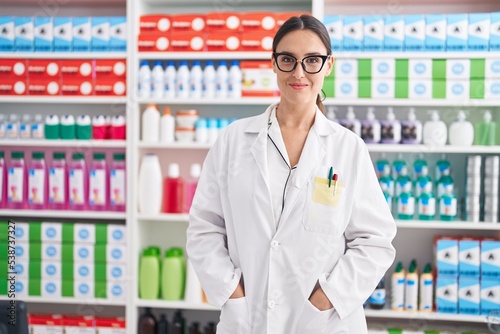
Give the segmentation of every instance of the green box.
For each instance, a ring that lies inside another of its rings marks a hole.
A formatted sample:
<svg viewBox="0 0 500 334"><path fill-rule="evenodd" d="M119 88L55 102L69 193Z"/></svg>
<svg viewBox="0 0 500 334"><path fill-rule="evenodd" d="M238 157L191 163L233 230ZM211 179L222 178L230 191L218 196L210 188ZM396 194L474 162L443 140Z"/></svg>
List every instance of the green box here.
<svg viewBox="0 0 500 334"><path fill-rule="evenodd" d="M0 221L0 242L4 241L8 241L8 222L6 221Z"/></svg>
<svg viewBox="0 0 500 334"><path fill-rule="evenodd" d="M63 223L62 226L62 243L73 243L74 241L74 223Z"/></svg>
<svg viewBox="0 0 500 334"><path fill-rule="evenodd" d="M96 263L94 267L94 281L106 281L107 279L107 264L105 263Z"/></svg>
<svg viewBox="0 0 500 334"><path fill-rule="evenodd" d="M102 223L104 224L96 224L95 229L95 243L98 244L107 244L108 240L108 224ZM326 83L326 80L330 77L328 77L324 79Z"/></svg>
<svg viewBox="0 0 500 334"><path fill-rule="evenodd" d="M29 257L30 261L33 260L42 260L42 244L39 242L30 242L29 247ZM30 237L31 235L31 230L30 232Z"/></svg>
<svg viewBox="0 0 500 334"><path fill-rule="evenodd" d="M371 98L372 94L371 90L372 88L372 82L371 78L365 78L363 79L359 79L358 82L358 97L361 98Z"/></svg>
<svg viewBox="0 0 500 334"><path fill-rule="evenodd" d="M409 77L409 63L408 59L396 59L395 66L395 75L397 79L408 79Z"/></svg>
<svg viewBox="0 0 500 334"><path fill-rule="evenodd" d="M409 85L408 78L397 78L395 84L395 98L406 99L410 98L409 97Z"/></svg>
<svg viewBox="0 0 500 334"><path fill-rule="evenodd" d="M94 262L95 264L100 263L106 263L107 261L107 245L103 244L98 244L94 246Z"/></svg>
<svg viewBox="0 0 500 334"><path fill-rule="evenodd" d="M98 298L107 298L107 282L105 281L95 281L94 292L95 297Z"/></svg>
<svg viewBox="0 0 500 334"><path fill-rule="evenodd" d="M42 271L42 262L39 260L37 260L33 261L31 259L28 265L29 269L28 270L29 277L35 279L40 279L41 281Z"/></svg>
<svg viewBox="0 0 500 334"><path fill-rule="evenodd" d="M0 262L6 262L6 261L8 258L8 243L6 242L0 241Z"/></svg>
<svg viewBox="0 0 500 334"><path fill-rule="evenodd" d="M325 97L329 98L333 98L335 94L335 82L334 78L330 77L326 77L324 81L323 88L322 87L324 94L325 92ZM96 242L97 244L97 240L96 238ZM97 234L96 237L97 239Z"/></svg>
<svg viewBox="0 0 500 334"><path fill-rule="evenodd" d="M484 79L485 77L485 72L486 68L485 63L485 59L471 59L470 62L470 67L471 65L470 72L470 78L473 79Z"/></svg>
<svg viewBox="0 0 500 334"><path fill-rule="evenodd" d="M435 99L445 99L446 97L446 84L447 84L446 80L436 79L434 79L432 85L432 97Z"/></svg>
<svg viewBox="0 0 500 334"><path fill-rule="evenodd" d="M28 295L31 296L41 296L41 286L42 284L41 279L31 278L30 277L28 284Z"/></svg>
<svg viewBox="0 0 500 334"><path fill-rule="evenodd" d="M29 225L29 241L30 243L35 242L40 242L42 241L41 234L42 236L41 227L41 222L30 222Z"/></svg>
<svg viewBox="0 0 500 334"><path fill-rule="evenodd" d="M483 79L471 79L470 82L470 98L473 99L484 99L485 95L485 80Z"/></svg>
<svg viewBox="0 0 500 334"><path fill-rule="evenodd" d="M446 78L446 59L433 59L432 70L432 78L435 80L445 80Z"/></svg>
<svg viewBox="0 0 500 334"><path fill-rule="evenodd" d="M64 262L73 262L74 260L74 247L72 243L65 243L61 244L61 261Z"/></svg>
<svg viewBox="0 0 500 334"><path fill-rule="evenodd" d="M73 281L74 279L74 262L70 262L65 261L61 262L61 274L62 274L61 278L64 282L64 280L68 280Z"/></svg>
<svg viewBox="0 0 500 334"><path fill-rule="evenodd" d="M61 295L64 297L74 297L74 281L72 280L64 280L64 278L61 282Z"/></svg>
<svg viewBox="0 0 500 334"><path fill-rule="evenodd" d="M358 79L371 78L372 74L372 63L371 59L364 59L360 58L362 59L358 59Z"/></svg>

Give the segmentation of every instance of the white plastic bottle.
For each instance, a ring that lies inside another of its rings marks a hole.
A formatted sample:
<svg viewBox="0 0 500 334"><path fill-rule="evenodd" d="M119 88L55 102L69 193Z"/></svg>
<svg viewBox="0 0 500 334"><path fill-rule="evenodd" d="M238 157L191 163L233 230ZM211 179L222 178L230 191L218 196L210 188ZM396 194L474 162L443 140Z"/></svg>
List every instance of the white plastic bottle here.
<svg viewBox="0 0 500 334"><path fill-rule="evenodd" d="M336 117L337 108L334 106L329 106L327 107L326 116L328 120L338 123L338 121Z"/></svg>
<svg viewBox="0 0 500 334"><path fill-rule="evenodd" d="M208 121L208 127L207 125L208 131L208 143L213 144L217 139L219 134L218 121L216 118L209 118Z"/></svg>
<svg viewBox="0 0 500 334"><path fill-rule="evenodd" d="M5 138L6 134L6 123L7 123L5 119L5 115L4 114L0 114L0 138Z"/></svg>
<svg viewBox="0 0 500 334"><path fill-rule="evenodd" d="M195 141L199 143L206 143L208 140L208 135L207 120L204 118L199 118L196 123L195 128Z"/></svg>
<svg viewBox="0 0 500 334"><path fill-rule="evenodd" d="M446 125L443 121L440 120L439 114L437 110L432 110L431 117L431 121L427 121L424 125L423 130L423 142L425 145L442 146L446 144L448 132Z"/></svg>
<svg viewBox="0 0 500 334"><path fill-rule="evenodd" d="M160 122L160 142L165 143L173 143L175 139L175 119L173 115L172 116L171 111L169 107L165 107Z"/></svg>
<svg viewBox="0 0 500 334"><path fill-rule="evenodd" d="M43 118L41 114L36 114L33 121L31 125L31 134L33 139L43 139L44 137L44 125Z"/></svg>
<svg viewBox="0 0 500 334"><path fill-rule="evenodd" d="M150 143L159 142L160 122L160 113L155 104L148 104L146 109L143 113L142 118L142 141Z"/></svg>
<svg viewBox="0 0 500 334"><path fill-rule="evenodd" d="M459 111L456 121L451 124L449 130L449 139L450 145L466 146L470 146L473 144L474 136L474 128L472 124L466 120L466 116L464 111Z"/></svg>
<svg viewBox="0 0 500 334"><path fill-rule="evenodd" d="M24 114L21 119L19 130L21 140L22 139L29 139L32 137L31 134L31 115L29 114Z"/></svg>
<svg viewBox="0 0 500 334"><path fill-rule="evenodd" d="M401 140L401 123L397 120L396 120L394 112L392 107L388 107L387 119L381 121L381 143L394 144L398 144Z"/></svg>
<svg viewBox="0 0 500 334"><path fill-rule="evenodd" d="M203 72L200 63L200 61L194 61L191 69L190 76L190 96L191 98L200 99L202 95L203 79Z"/></svg>
<svg viewBox="0 0 500 334"><path fill-rule="evenodd" d="M242 83L242 72L240 68L239 61L235 60L233 60L229 69L228 92L228 97L233 98L237 98L241 97Z"/></svg>
<svg viewBox="0 0 500 334"><path fill-rule="evenodd" d="M179 98L188 98L189 96L190 84L190 72L188 66L187 61L181 61L177 72L176 91L176 96Z"/></svg>
<svg viewBox="0 0 500 334"><path fill-rule="evenodd" d="M365 121L361 121L361 136L365 143L379 143L381 139L381 127L380 122L376 119L373 106L368 108L367 117Z"/></svg>
<svg viewBox="0 0 500 334"><path fill-rule="evenodd" d="M213 61L207 61L204 68L203 73L203 81L202 94L204 98L213 98L215 97L216 85L216 73Z"/></svg>
<svg viewBox="0 0 500 334"><path fill-rule="evenodd" d="M402 144L420 144L422 141L422 126L421 121L417 120L414 108L410 108L408 114L408 119L401 122L401 128Z"/></svg>
<svg viewBox="0 0 500 334"><path fill-rule="evenodd" d="M13 139L18 139L19 137L19 122L18 115L16 114L11 114L7 123L6 130L6 138Z"/></svg>
<svg viewBox="0 0 500 334"><path fill-rule="evenodd" d="M157 155L151 154L146 154L142 159L139 172L139 179L138 200L139 212L145 214L160 214L162 206L163 188L162 176L160 163Z"/></svg>
<svg viewBox="0 0 500 334"><path fill-rule="evenodd" d="M355 115L353 107L348 107L348 111L346 117L346 119L341 120L340 123L341 125L355 133L356 135L361 136L361 125L360 121L356 119L356 115Z"/></svg>
<svg viewBox="0 0 500 334"><path fill-rule="evenodd" d="M176 94L176 84L177 72L174 61L168 61L165 71L164 76L164 83L165 87L164 96L165 98L170 99L175 98Z"/></svg>
<svg viewBox="0 0 500 334"><path fill-rule="evenodd" d="M190 303L199 304L203 303L203 296L201 284L195 272L190 260L188 258L186 261L186 283L184 301Z"/></svg>
<svg viewBox="0 0 500 334"><path fill-rule="evenodd" d="M221 98L226 98L228 95L228 86L229 72L225 61L219 61L218 64L216 72L216 88L215 97L220 99Z"/></svg>
<svg viewBox="0 0 500 334"><path fill-rule="evenodd" d="M154 98L162 98L165 90L164 73L163 67L161 61L155 61L154 64L152 72L152 93Z"/></svg>
<svg viewBox="0 0 500 334"><path fill-rule="evenodd" d="M151 84L152 78L151 69L150 69L148 61L142 61L140 65L139 74L139 78L138 89L139 97L143 98L147 98L151 97L152 88Z"/></svg>

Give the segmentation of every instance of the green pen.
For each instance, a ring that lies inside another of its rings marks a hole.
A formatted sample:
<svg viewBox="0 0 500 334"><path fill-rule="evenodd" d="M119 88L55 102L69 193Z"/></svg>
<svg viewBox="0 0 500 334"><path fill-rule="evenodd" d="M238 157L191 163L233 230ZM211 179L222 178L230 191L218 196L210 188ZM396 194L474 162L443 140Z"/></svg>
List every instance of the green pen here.
<svg viewBox="0 0 500 334"><path fill-rule="evenodd" d="M333 167L330 167L328 179L328 185L329 189L331 187L331 183L333 174Z"/></svg>

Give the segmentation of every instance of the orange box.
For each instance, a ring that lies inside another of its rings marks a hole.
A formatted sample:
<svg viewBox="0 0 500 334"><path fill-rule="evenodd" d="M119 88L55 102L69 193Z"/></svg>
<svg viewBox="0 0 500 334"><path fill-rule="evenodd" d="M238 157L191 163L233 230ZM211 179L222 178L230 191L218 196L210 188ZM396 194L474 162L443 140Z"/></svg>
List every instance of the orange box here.
<svg viewBox="0 0 500 334"><path fill-rule="evenodd" d="M241 42L240 51L267 51L272 52L272 45L274 36L274 32L259 32L255 32L247 33L241 33Z"/></svg>
<svg viewBox="0 0 500 334"><path fill-rule="evenodd" d="M237 12L211 12L206 15L206 26L208 32L239 32L241 29L241 14Z"/></svg>
<svg viewBox="0 0 500 334"><path fill-rule="evenodd" d="M239 51L240 47L240 34L233 32L211 32L207 34L206 43L206 47L207 51L225 51L223 52L232 51Z"/></svg>
<svg viewBox="0 0 500 334"><path fill-rule="evenodd" d="M94 70L94 60L59 60L62 80L65 81L69 79L73 80L80 79L80 81L85 80L90 80L93 78Z"/></svg>
<svg viewBox="0 0 500 334"><path fill-rule="evenodd" d="M125 79L109 78L96 78L94 84L94 95L99 96L122 96L126 94L126 86Z"/></svg>
<svg viewBox="0 0 500 334"><path fill-rule="evenodd" d="M63 81L61 88L61 94L65 96L92 96L94 92L93 89L94 89L92 81L84 80L77 80L71 79L73 80L67 80Z"/></svg>
<svg viewBox="0 0 500 334"><path fill-rule="evenodd" d="M269 12L251 12L247 13L241 13L241 26L243 32L264 31L268 31L275 32L277 27L276 18L276 14Z"/></svg>
<svg viewBox="0 0 500 334"><path fill-rule="evenodd" d="M170 33L146 32L148 33L140 33L138 39L138 51L143 52L161 52L170 51Z"/></svg>
<svg viewBox="0 0 500 334"><path fill-rule="evenodd" d="M247 97L264 97L279 96L279 89L277 83L276 76L273 70L271 60L267 61L257 61L249 60L249 61L240 61L240 67L242 71L242 96Z"/></svg>
<svg viewBox="0 0 500 334"><path fill-rule="evenodd" d="M95 62L95 79L106 78L126 78L126 61L122 59L116 60L110 60L97 59Z"/></svg>
<svg viewBox="0 0 500 334"><path fill-rule="evenodd" d="M180 31L185 32L185 31L200 32L204 30L206 25L206 19L205 15L197 14L183 14L179 15L172 15L172 31L176 31L176 32Z"/></svg>
<svg viewBox="0 0 500 334"><path fill-rule="evenodd" d="M59 78L50 79L44 78L36 78L38 79L30 78L28 85L28 95L49 96L56 96L61 94L61 83Z"/></svg>
<svg viewBox="0 0 500 334"><path fill-rule="evenodd" d="M28 91L27 89L28 83L26 78L5 78L0 81L0 95L8 95L12 96L21 95L26 95Z"/></svg>
<svg viewBox="0 0 500 334"><path fill-rule="evenodd" d="M152 14L150 15L144 15L140 17L140 32L167 32L171 30L172 26L172 21L171 17L167 15L157 14Z"/></svg>
<svg viewBox="0 0 500 334"><path fill-rule="evenodd" d="M26 78L27 76L27 61L23 59L0 59L0 77L3 78L7 77Z"/></svg>
<svg viewBox="0 0 500 334"><path fill-rule="evenodd" d="M60 78L60 73L61 75L59 60L46 60L30 59L28 62L28 77L31 78Z"/></svg>
<svg viewBox="0 0 500 334"><path fill-rule="evenodd" d="M309 12L280 12L275 14L276 16L276 21L277 25L276 29L279 29L283 24L286 20L293 16L295 16L299 17L303 14L312 14Z"/></svg>
<svg viewBox="0 0 500 334"><path fill-rule="evenodd" d="M171 34L170 47L170 51L181 51L190 52L205 51L205 37L203 32L177 32L173 31Z"/></svg>

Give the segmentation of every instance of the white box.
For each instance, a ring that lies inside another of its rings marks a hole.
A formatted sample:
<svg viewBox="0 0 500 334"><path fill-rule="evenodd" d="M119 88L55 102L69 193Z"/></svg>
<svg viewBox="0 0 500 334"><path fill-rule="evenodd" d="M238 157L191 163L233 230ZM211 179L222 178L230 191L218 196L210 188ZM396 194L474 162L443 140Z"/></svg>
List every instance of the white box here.
<svg viewBox="0 0 500 334"><path fill-rule="evenodd" d="M61 250L62 252L62 247L61 243L49 242L42 242L41 247L42 249L41 260L61 261L62 257Z"/></svg>
<svg viewBox="0 0 500 334"><path fill-rule="evenodd" d="M484 279L500 279L500 241L484 240L481 243L481 277Z"/></svg>
<svg viewBox="0 0 500 334"><path fill-rule="evenodd" d="M432 97L432 80L430 79L409 79L409 98L412 99L431 99Z"/></svg>
<svg viewBox="0 0 500 334"><path fill-rule="evenodd" d="M60 280L62 276L61 265L63 264L59 261L50 261L42 260L41 265L42 263L42 273L41 271L42 280L45 279L56 279Z"/></svg>
<svg viewBox="0 0 500 334"><path fill-rule="evenodd" d="M44 242L62 242L62 224L60 223L48 222L42 222L41 225L41 241Z"/></svg>
<svg viewBox="0 0 500 334"><path fill-rule="evenodd" d="M47 297L54 298L61 297L61 280L59 279L42 279L41 282L41 296L43 297Z"/></svg>
<svg viewBox="0 0 500 334"><path fill-rule="evenodd" d="M17 259L16 257L16 262L14 271L16 274L17 278L29 278L29 260L27 259Z"/></svg>
<svg viewBox="0 0 500 334"><path fill-rule="evenodd" d="M405 15L405 34L404 45L405 51L422 51L425 49L426 29L426 23L424 15Z"/></svg>
<svg viewBox="0 0 500 334"><path fill-rule="evenodd" d="M16 222L15 227L15 231L16 243L19 242L23 242L28 243L29 241L29 223L20 222Z"/></svg>
<svg viewBox="0 0 500 334"><path fill-rule="evenodd" d="M426 16L426 43L425 41L427 51L445 51L445 44L447 36L447 25L446 16L442 14L432 14Z"/></svg>
<svg viewBox="0 0 500 334"><path fill-rule="evenodd" d="M335 76L336 80L341 79L345 79L349 78L356 79L358 78L358 61L355 59L338 59L337 61L336 59L335 70Z"/></svg>
<svg viewBox="0 0 500 334"><path fill-rule="evenodd" d="M432 79L432 69L433 63L431 59L409 59L409 79Z"/></svg>
<svg viewBox="0 0 500 334"><path fill-rule="evenodd" d="M492 51L500 51L500 12L495 12L497 13L491 13L490 16L491 21L490 24L490 41L489 50Z"/></svg>
<svg viewBox="0 0 500 334"><path fill-rule="evenodd" d="M126 51L127 41L127 30L126 17L110 17L110 34L109 47L109 51L115 52L120 51Z"/></svg>
<svg viewBox="0 0 500 334"><path fill-rule="evenodd" d="M395 80L393 79L372 79L372 90L371 88L373 98L394 98L395 96Z"/></svg>
<svg viewBox="0 0 500 334"><path fill-rule="evenodd" d="M467 50L468 46L468 33L469 35L468 26L468 14L447 14L447 36L446 45L447 51L463 51Z"/></svg>
<svg viewBox="0 0 500 334"><path fill-rule="evenodd" d="M34 47L35 51L49 52L53 51L54 42L53 23L53 17L35 17L34 22Z"/></svg>
<svg viewBox="0 0 500 334"><path fill-rule="evenodd" d="M372 60L372 79L381 78L395 79L395 64L396 63L395 59L391 59L387 58L387 59L376 58Z"/></svg>
<svg viewBox="0 0 500 334"><path fill-rule="evenodd" d="M93 245L83 244L75 244L74 247L74 260L75 262L79 262L94 263L94 247Z"/></svg>
<svg viewBox="0 0 500 334"><path fill-rule="evenodd" d="M489 47L490 35L490 13L470 13L469 16L469 25L468 48L469 50L484 51L488 51Z"/></svg>
<svg viewBox="0 0 500 334"><path fill-rule="evenodd" d="M445 276L438 276L436 282L436 290L435 295L436 303L436 309L438 313L449 313L456 314L458 311L458 284L457 277Z"/></svg>
<svg viewBox="0 0 500 334"><path fill-rule="evenodd" d="M124 280L120 281L107 281L107 299L110 300L115 300L126 301L127 291L128 286L125 282Z"/></svg>
<svg viewBox="0 0 500 334"><path fill-rule="evenodd" d="M487 79L485 82L485 98L488 99L499 99L500 97L500 78L498 79Z"/></svg>
<svg viewBox="0 0 500 334"><path fill-rule="evenodd" d="M107 276L107 280L109 281L122 280L125 278L126 272L126 265L122 264L116 264L108 263L106 266Z"/></svg>
<svg viewBox="0 0 500 334"><path fill-rule="evenodd" d="M91 27L91 17L74 17L72 22L73 26L73 43L72 47L74 52L86 52L91 51L92 28Z"/></svg>
<svg viewBox="0 0 500 334"><path fill-rule="evenodd" d="M447 80L446 87L447 91L446 94L446 98L449 99L468 99L470 94L470 82L469 80L459 79L449 79L451 80Z"/></svg>
<svg viewBox="0 0 500 334"><path fill-rule="evenodd" d="M93 279L81 280L77 280L75 276L74 289L74 294L75 298L94 298L95 294L94 293L94 289L95 287Z"/></svg>
<svg viewBox="0 0 500 334"><path fill-rule="evenodd" d="M480 264L481 260L480 251L480 240L461 239L459 242L459 277L479 277L480 273Z"/></svg>
<svg viewBox="0 0 500 334"><path fill-rule="evenodd" d="M30 52L34 50L34 25L32 17L15 17L14 21L15 25L15 50L18 52Z"/></svg>
<svg viewBox="0 0 500 334"><path fill-rule="evenodd" d="M337 79L335 83L335 97L338 98L356 98L358 95L358 83L357 79Z"/></svg>
<svg viewBox="0 0 500 334"><path fill-rule="evenodd" d="M53 31L54 35L54 52L67 52L72 50L73 38L73 28L72 21L71 17L54 17L53 25L54 25Z"/></svg>
<svg viewBox="0 0 500 334"><path fill-rule="evenodd" d="M364 51L379 51L383 50L384 44L384 21L382 16L371 15L364 17L364 36L363 47Z"/></svg>
<svg viewBox="0 0 500 334"><path fill-rule="evenodd" d="M30 244L26 242L22 242L16 241L15 250L16 261L22 261L24 260L29 261L29 252Z"/></svg>
<svg viewBox="0 0 500 334"><path fill-rule="evenodd" d="M485 60L485 77L488 79L500 78L500 57L496 58L489 58Z"/></svg>
<svg viewBox="0 0 500 334"><path fill-rule="evenodd" d="M330 38L331 46L333 51L341 51L343 48L343 21L341 16L333 15L326 15L324 18L324 24L328 32Z"/></svg>
<svg viewBox="0 0 500 334"><path fill-rule="evenodd" d="M355 50L360 51L363 47L364 30L363 17L361 16L344 16L343 21L343 50L347 51L351 51Z"/></svg>
<svg viewBox="0 0 500 334"><path fill-rule="evenodd" d="M2 34L0 34L0 51L9 51L11 52L15 50L15 32L14 17L10 16L0 16L0 31L2 31Z"/></svg>
<svg viewBox="0 0 500 334"><path fill-rule="evenodd" d="M120 244L125 245L126 243L126 233L127 229L125 225L112 224L108 224L107 227L107 243L110 244Z"/></svg>
<svg viewBox="0 0 500 334"><path fill-rule="evenodd" d="M106 249L107 253L106 257L107 261L108 264L113 263L113 264L120 263L126 263L126 247L121 245L114 245L110 244L112 245L107 245Z"/></svg>
<svg viewBox="0 0 500 334"><path fill-rule="evenodd" d="M27 277L16 277L15 290L15 295L16 299L20 299L28 296L28 281L29 281Z"/></svg>
<svg viewBox="0 0 500 334"><path fill-rule="evenodd" d="M480 315L480 302L481 296L480 292L479 277L475 278L471 278L459 276L459 289L458 293L459 297L458 305L460 314Z"/></svg>
<svg viewBox="0 0 500 334"><path fill-rule="evenodd" d="M108 17L92 17L92 40L91 45L92 51L97 52L105 52L109 50L110 34L110 22Z"/></svg>
<svg viewBox="0 0 500 334"><path fill-rule="evenodd" d="M488 315L490 311L495 311L500 309L500 280L481 279L480 285L481 287L481 299L480 303L481 307L481 315Z"/></svg>
<svg viewBox="0 0 500 334"><path fill-rule="evenodd" d="M74 262L74 279L77 280L94 280L94 272L95 267L93 263L85 262Z"/></svg>
<svg viewBox="0 0 500 334"><path fill-rule="evenodd" d="M96 233L95 224L78 223L74 223L74 243L83 244L95 244L96 237Z"/></svg>
<svg viewBox="0 0 500 334"><path fill-rule="evenodd" d="M384 31L384 51L403 51L405 35L405 21L403 16L394 15L390 15L385 17Z"/></svg>
<svg viewBox="0 0 500 334"><path fill-rule="evenodd" d="M446 59L446 80L453 79L463 79L470 80L470 59Z"/></svg>

